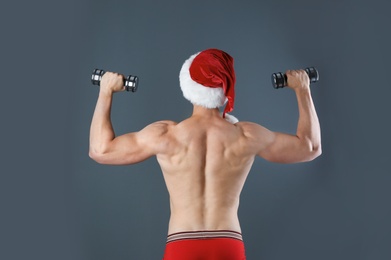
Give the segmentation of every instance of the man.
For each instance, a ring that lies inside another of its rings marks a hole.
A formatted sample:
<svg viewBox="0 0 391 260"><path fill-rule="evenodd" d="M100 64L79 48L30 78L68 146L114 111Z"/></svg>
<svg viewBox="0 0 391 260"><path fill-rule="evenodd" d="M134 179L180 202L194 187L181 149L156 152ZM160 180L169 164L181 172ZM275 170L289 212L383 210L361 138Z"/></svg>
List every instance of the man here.
<svg viewBox="0 0 391 260"><path fill-rule="evenodd" d="M269 161L281 163L292 163L312 160L321 154L320 126L311 96L308 76L304 70L287 71L288 86L295 91L298 101L299 117L296 135L273 132L260 125L249 122L239 122L227 113L233 110L235 76L232 56L220 50L210 49L193 55L184 63L180 73L180 83L184 96L194 105L192 116L181 122L163 121L153 123L138 132L130 133L116 137L110 121L110 111L113 93L124 90L123 75L107 72L102 78L99 96L91 124L89 157L102 164L122 165L138 163L152 156L157 156L169 193L171 214L164 260L220 259L225 260L245 260L245 251L237 214L240 194L255 157L259 156ZM218 108L227 103L222 116Z"/></svg>

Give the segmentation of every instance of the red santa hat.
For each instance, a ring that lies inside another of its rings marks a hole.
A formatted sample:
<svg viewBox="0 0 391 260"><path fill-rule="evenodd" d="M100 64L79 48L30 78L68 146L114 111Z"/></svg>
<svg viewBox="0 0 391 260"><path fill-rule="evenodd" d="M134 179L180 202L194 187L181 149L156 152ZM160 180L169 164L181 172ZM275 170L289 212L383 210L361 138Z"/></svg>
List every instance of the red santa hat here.
<svg viewBox="0 0 391 260"><path fill-rule="evenodd" d="M235 93L234 88L236 80L233 64L233 58L226 52L216 49L208 49L190 56L191 57L184 62L179 76L181 89L185 98L189 100L192 104L202 106L208 108L216 108L222 106L227 102L226 106L223 113L223 117L233 123L239 122L236 118L225 113L233 111L234 105Z"/></svg>

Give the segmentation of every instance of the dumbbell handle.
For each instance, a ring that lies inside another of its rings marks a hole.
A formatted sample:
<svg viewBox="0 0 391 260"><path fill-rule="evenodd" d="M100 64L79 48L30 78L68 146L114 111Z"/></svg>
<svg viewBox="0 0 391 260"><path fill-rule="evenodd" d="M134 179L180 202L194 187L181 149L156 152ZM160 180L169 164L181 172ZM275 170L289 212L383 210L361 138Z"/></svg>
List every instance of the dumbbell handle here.
<svg viewBox="0 0 391 260"><path fill-rule="evenodd" d="M273 73L271 79L272 77L272 84L275 89L276 87L276 89L285 87L287 84L287 75L280 72L277 73ZM310 81L310 83L313 83L319 81L319 74L316 68L314 67L309 67L304 69L309 77Z"/></svg>
<svg viewBox="0 0 391 260"><path fill-rule="evenodd" d="M137 76L134 76L130 75L125 78L123 78L123 83L127 92L128 91L136 92L136 91L138 87L138 82L139 80ZM100 86L100 83L102 78L105 73L105 71L100 69L94 69L91 78L92 84Z"/></svg>

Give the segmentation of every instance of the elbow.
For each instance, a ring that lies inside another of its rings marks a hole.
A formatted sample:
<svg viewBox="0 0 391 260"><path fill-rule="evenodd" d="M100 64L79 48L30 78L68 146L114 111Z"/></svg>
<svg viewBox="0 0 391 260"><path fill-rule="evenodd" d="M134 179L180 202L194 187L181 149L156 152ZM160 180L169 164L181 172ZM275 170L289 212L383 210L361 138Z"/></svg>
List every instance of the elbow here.
<svg viewBox="0 0 391 260"><path fill-rule="evenodd" d="M317 145L319 146L313 147L312 151L314 158L314 159L318 157L322 154L322 150L321 145Z"/></svg>
<svg viewBox="0 0 391 260"><path fill-rule="evenodd" d="M89 153L89 157L96 162L100 164L104 164L104 154L102 153L95 152L92 150L90 150Z"/></svg>
<svg viewBox="0 0 391 260"><path fill-rule="evenodd" d="M96 146L90 145L89 148L89 157L93 160L100 164L104 164L104 160L107 154L108 150L107 151L107 146Z"/></svg>
<svg viewBox="0 0 391 260"><path fill-rule="evenodd" d="M308 153L308 156L306 161L311 161L315 159L321 155L322 153L322 149L320 143L317 145L311 144L310 147L310 149Z"/></svg>
<svg viewBox="0 0 391 260"><path fill-rule="evenodd" d="M313 160L320 156L322 153L321 143L319 142L315 142L315 143L309 140L305 140L307 141L303 141L301 147L301 159L299 159L299 162L308 162Z"/></svg>

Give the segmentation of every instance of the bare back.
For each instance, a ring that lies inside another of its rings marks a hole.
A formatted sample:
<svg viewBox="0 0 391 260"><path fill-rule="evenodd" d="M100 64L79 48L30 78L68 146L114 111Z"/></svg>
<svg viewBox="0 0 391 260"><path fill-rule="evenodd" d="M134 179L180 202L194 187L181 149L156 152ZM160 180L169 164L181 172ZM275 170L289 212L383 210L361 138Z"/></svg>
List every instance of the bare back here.
<svg viewBox="0 0 391 260"><path fill-rule="evenodd" d="M219 117L213 116L209 117L193 116L186 120L169 128L167 135L168 141L167 154L156 156L161 167L170 196L171 215L169 229L169 233L198 230L231 230L240 232L240 227L237 215L240 194L247 176L254 160L254 154L246 153L243 135L240 128Z"/></svg>
<svg viewBox="0 0 391 260"><path fill-rule="evenodd" d="M184 231L221 230L241 231L237 214L240 194L255 157L259 156L271 162L280 163L295 163L313 160L321 154L321 145L320 126L311 95L308 76L304 70L298 71L287 71L288 85L295 91L298 103L299 117L296 134L287 134L271 131L260 125L250 122L241 122L234 125L224 120L220 115L218 109L210 109L200 106L194 105L193 116L178 124L171 121L161 121L150 124L140 131L115 136L110 119L110 111L113 92L124 91L123 82L123 76L113 73L106 72L102 79L99 97L96 106L91 124L89 156L98 163L114 165L128 165L138 163L156 155L161 167L170 196L171 216L168 234Z"/></svg>

